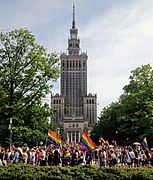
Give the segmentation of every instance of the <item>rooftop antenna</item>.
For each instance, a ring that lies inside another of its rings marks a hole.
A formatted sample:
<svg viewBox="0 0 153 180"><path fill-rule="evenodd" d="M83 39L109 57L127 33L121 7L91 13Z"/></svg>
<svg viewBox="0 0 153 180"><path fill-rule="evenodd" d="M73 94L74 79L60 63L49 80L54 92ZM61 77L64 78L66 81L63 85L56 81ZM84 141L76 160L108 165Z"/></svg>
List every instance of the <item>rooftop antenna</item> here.
<svg viewBox="0 0 153 180"><path fill-rule="evenodd" d="M73 15L72 28L76 29L74 28L76 28L75 17L75 3L73 3Z"/></svg>

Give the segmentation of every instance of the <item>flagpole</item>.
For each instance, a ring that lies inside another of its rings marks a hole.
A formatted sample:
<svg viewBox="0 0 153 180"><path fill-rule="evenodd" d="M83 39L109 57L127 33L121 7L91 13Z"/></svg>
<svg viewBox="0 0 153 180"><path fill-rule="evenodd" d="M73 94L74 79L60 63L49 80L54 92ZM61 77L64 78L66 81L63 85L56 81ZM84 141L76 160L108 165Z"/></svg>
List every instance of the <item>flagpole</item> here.
<svg viewBox="0 0 153 180"><path fill-rule="evenodd" d="M9 128L10 132L10 150L11 152L12 139L12 127L11 129L12 122L12 118L10 118Z"/></svg>

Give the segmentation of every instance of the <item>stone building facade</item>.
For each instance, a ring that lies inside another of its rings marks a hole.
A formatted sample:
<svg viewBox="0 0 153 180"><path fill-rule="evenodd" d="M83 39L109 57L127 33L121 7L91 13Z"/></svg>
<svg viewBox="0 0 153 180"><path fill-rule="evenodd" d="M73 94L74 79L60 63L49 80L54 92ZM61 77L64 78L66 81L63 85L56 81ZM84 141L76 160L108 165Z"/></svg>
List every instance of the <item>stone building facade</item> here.
<svg viewBox="0 0 153 180"><path fill-rule="evenodd" d="M77 143L79 142L83 132L85 129L89 134L97 120L97 95L95 94L87 93L87 61L88 57L86 52L81 52L80 45L80 40L78 36L78 29L76 28L75 15L75 7L73 4L73 14L72 27L70 30L70 35L68 39L68 46L67 53L61 53L60 57L61 63L61 68L60 89L60 93L54 94L51 95L51 108L55 109L57 110L55 116L50 119L55 122L59 125L60 135L64 139L69 138L69 143Z"/></svg>

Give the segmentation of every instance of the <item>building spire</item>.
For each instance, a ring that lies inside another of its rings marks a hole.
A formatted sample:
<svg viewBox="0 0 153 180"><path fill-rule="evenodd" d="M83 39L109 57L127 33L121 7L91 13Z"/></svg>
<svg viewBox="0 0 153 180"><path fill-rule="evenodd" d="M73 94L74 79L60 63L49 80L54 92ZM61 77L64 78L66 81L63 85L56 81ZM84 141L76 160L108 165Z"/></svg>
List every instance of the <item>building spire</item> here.
<svg viewBox="0 0 153 180"><path fill-rule="evenodd" d="M72 30L74 28L75 29L76 28L75 17L75 4L73 2L73 17L72 26Z"/></svg>

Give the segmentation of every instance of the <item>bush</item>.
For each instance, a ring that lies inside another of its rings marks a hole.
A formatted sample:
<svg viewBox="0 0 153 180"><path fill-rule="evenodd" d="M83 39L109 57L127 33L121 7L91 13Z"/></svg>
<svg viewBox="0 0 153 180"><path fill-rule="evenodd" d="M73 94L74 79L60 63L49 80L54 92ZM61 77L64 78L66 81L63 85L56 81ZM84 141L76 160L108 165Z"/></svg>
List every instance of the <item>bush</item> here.
<svg viewBox="0 0 153 180"><path fill-rule="evenodd" d="M126 180L141 180L139 179L148 180L152 180L153 178L153 169L149 168L121 168L117 167L107 168L101 168L95 167L88 165L84 166L64 167L59 167L51 166L53 167L45 166L46 167L31 165L14 165L10 166L0 166L0 180L3 179L3 180L7 179L7 180L11 179L20 180L22 179L27 180L79 180L121 180L119 179Z"/></svg>

